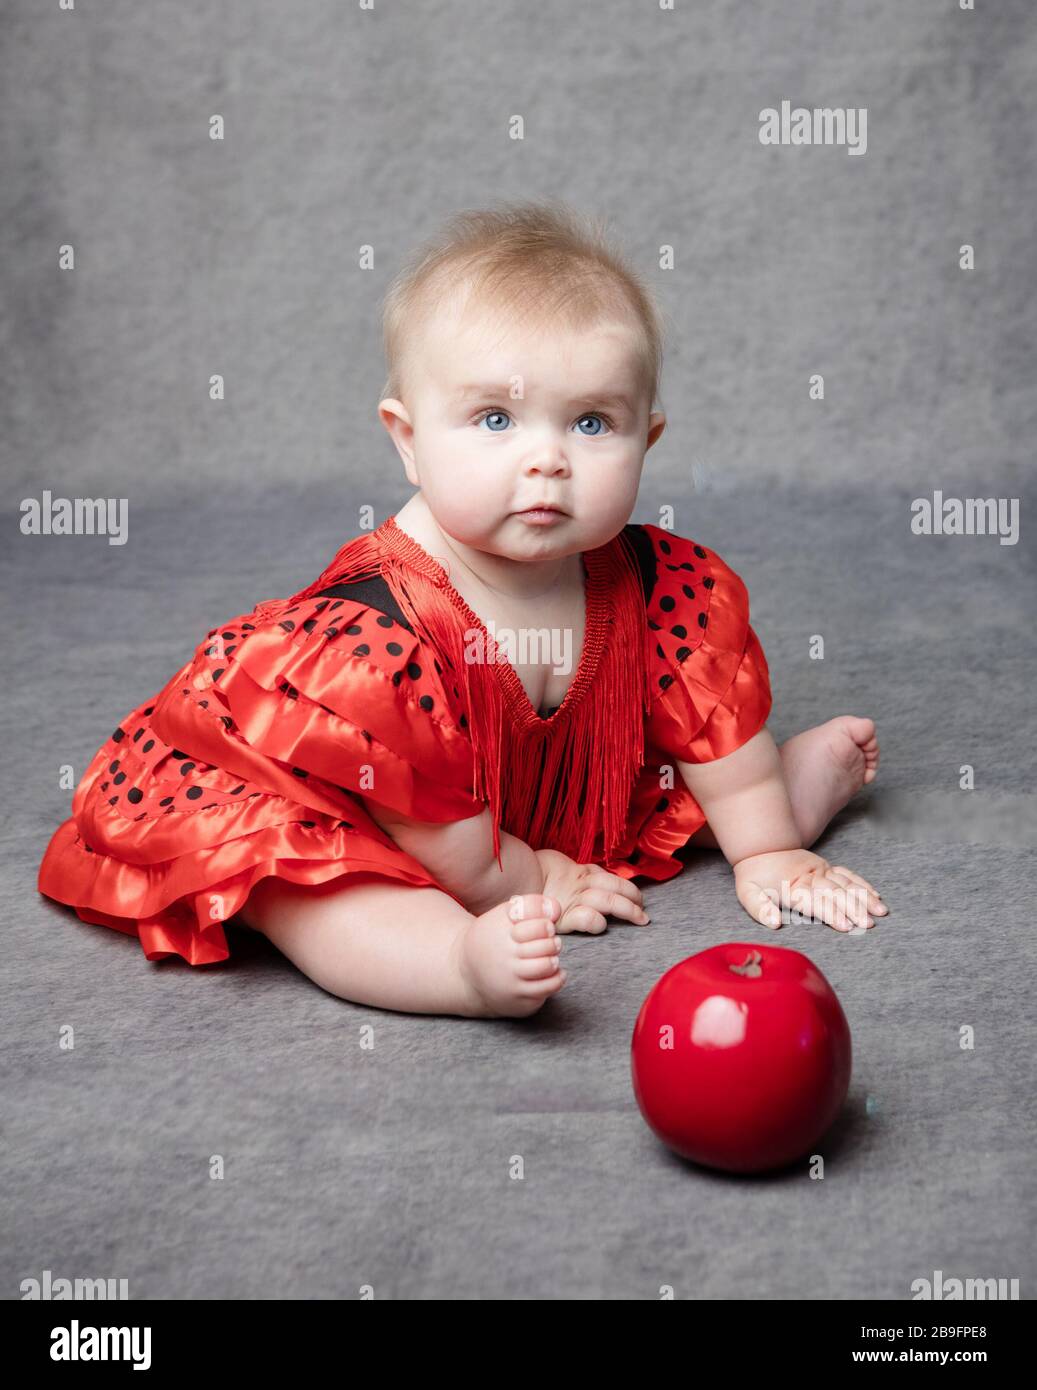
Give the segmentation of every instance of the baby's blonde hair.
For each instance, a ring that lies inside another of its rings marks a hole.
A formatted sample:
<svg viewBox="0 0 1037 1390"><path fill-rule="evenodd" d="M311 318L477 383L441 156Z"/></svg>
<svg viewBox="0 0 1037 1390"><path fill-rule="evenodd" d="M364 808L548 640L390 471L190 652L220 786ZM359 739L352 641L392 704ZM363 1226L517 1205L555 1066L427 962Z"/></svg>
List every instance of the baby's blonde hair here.
<svg viewBox="0 0 1037 1390"><path fill-rule="evenodd" d="M547 328L556 323L578 331L608 319L632 318L637 326L641 381L654 407L659 395L663 350L663 320L648 284L609 240L605 218L583 218L566 206L552 199L456 212L437 234L418 248L390 284L382 302L384 350L388 374L381 396L402 399L406 386L408 345L416 339L420 327L464 286L481 306L497 311L503 319L534 322Z"/></svg>

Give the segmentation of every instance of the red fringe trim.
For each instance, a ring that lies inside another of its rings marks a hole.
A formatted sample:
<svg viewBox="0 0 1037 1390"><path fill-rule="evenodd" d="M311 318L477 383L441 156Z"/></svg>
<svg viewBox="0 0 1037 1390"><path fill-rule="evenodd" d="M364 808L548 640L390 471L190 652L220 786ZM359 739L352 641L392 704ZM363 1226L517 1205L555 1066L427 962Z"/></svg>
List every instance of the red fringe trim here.
<svg viewBox="0 0 1037 1390"><path fill-rule="evenodd" d="M643 762L645 721L651 700L644 599L636 558L624 534L585 554L587 617L583 654L565 701L550 719L542 719L532 707L513 667L499 656L494 638L449 582L445 570L389 517L377 530L347 541L319 578L288 600L269 601L256 609L265 618L334 584L381 574L413 629L463 685L473 752L472 795L490 804L496 857L500 866L500 827L536 848L553 847L578 862L589 862L597 832L602 829L607 856L624 835L630 796ZM467 659L473 638L478 640L483 660Z"/></svg>

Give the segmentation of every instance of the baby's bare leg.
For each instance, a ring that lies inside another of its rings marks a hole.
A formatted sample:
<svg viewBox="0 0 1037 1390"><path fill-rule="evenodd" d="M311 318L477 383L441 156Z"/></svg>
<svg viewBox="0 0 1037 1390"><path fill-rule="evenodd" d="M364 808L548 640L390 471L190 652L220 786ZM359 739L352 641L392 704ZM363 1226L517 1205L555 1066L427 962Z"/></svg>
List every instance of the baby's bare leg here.
<svg viewBox="0 0 1037 1390"><path fill-rule="evenodd" d="M468 1017L528 1016L564 984L565 974L558 969L559 942L541 895L522 895L519 920L510 919L506 902L475 918L447 894L434 888L392 884L385 881L305 886L268 876L255 886L239 916L247 926L259 931L323 989L352 1001L405 1012L457 1015Z"/></svg>
<svg viewBox="0 0 1037 1390"><path fill-rule="evenodd" d="M874 722L867 718L843 715L794 736L780 746L779 751L795 820L807 849L814 844L834 816L862 786L873 781L876 775L879 753ZM694 848L719 848L716 839L707 823L687 842Z"/></svg>

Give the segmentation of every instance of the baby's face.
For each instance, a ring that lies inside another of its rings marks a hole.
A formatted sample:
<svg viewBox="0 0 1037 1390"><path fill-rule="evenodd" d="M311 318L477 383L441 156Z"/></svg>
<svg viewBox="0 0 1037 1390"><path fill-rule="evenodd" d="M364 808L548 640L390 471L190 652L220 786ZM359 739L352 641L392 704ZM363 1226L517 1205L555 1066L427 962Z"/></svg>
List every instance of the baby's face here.
<svg viewBox="0 0 1037 1390"><path fill-rule="evenodd" d="M580 552L608 542L629 521L636 499L645 451L661 433L666 417L650 411L650 400L638 377L634 326L622 321L598 324L586 331L511 328L503 333L477 312L462 320L454 310L430 322L416 347L406 405L393 433L411 482L418 486L439 528L466 546L516 560L542 560ZM565 514L547 525L533 524L518 513L543 502L555 505Z"/></svg>

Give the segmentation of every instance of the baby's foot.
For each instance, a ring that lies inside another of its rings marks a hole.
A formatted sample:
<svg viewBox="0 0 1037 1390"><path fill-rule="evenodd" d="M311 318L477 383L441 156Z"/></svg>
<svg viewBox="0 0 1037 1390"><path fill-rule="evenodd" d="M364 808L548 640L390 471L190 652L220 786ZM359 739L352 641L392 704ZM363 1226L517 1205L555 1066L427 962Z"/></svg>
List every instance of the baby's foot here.
<svg viewBox="0 0 1037 1390"><path fill-rule="evenodd" d="M470 992L471 1017L526 1017L540 1008L549 996L563 987L567 972L558 968L561 943L553 925L561 910L558 900L538 894L517 895L477 917L460 932L456 944L456 958L462 976Z"/></svg>
<svg viewBox="0 0 1037 1390"><path fill-rule="evenodd" d="M870 718L842 715L788 739L780 748L784 772L797 825L808 847L815 841L835 814L844 807L861 786L875 780L880 753L873 722Z"/></svg>

